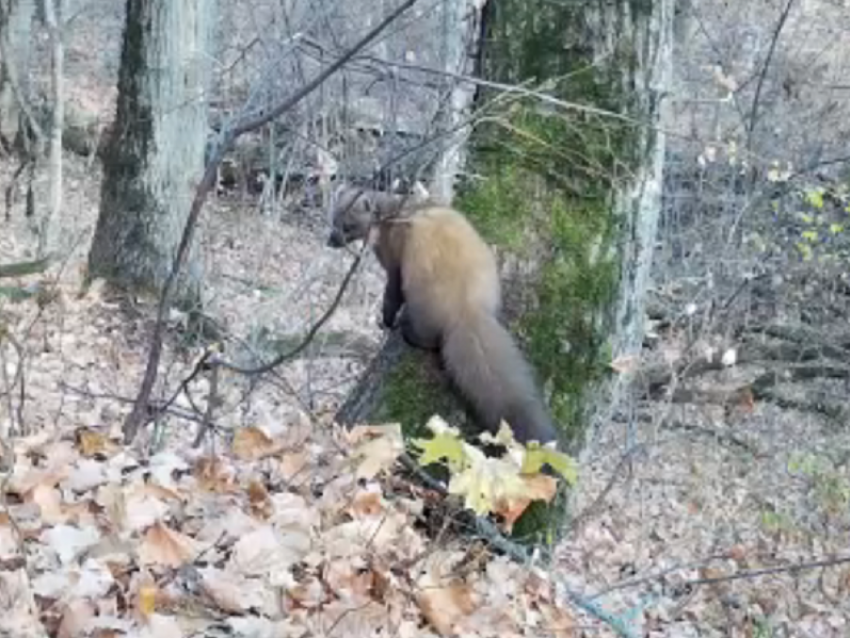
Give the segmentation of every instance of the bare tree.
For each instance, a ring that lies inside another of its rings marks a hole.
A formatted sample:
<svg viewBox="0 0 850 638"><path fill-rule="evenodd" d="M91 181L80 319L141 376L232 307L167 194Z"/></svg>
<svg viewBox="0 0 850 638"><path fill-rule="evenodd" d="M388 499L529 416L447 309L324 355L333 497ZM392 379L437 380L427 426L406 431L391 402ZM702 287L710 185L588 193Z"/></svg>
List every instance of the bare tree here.
<svg viewBox="0 0 850 638"><path fill-rule="evenodd" d="M9 147L15 143L20 129L21 106L26 98L26 85L29 69L31 30L35 7L34 0L0 0L0 145Z"/></svg>
<svg viewBox="0 0 850 638"><path fill-rule="evenodd" d="M189 210L194 188L204 169L204 147L207 131L207 90L210 72L210 50L216 3L199 0L128 0L119 79L117 113L103 153L104 171L99 219L89 256L89 274L94 277L101 276L118 285L157 291L161 289L169 274ZM178 299L193 303L199 300L200 271L198 261L189 259L189 267L178 283Z"/></svg>
<svg viewBox="0 0 850 638"><path fill-rule="evenodd" d="M61 234L56 231L60 221L59 215L61 211L63 179L62 166L62 146L64 122L64 99L63 78L64 54L62 26L64 0L44 0L44 19L50 37L52 98L53 104L49 141L49 175L50 191L48 208L41 220L38 244L38 256L43 256L50 250L63 247L56 243Z"/></svg>
<svg viewBox="0 0 850 638"><path fill-rule="evenodd" d="M485 3L480 0L443 0L441 5L442 21L440 60L444 73L437 126L442 138L440 153L434 169L430 192L436 200L448 203L452 200L455 180L463 166L466 139L471 127L460 125L469 115L475 93L475 85L457 81L457 75L470 75L474 69L474 61L478 54L481 14L481 9Z"/></svg>

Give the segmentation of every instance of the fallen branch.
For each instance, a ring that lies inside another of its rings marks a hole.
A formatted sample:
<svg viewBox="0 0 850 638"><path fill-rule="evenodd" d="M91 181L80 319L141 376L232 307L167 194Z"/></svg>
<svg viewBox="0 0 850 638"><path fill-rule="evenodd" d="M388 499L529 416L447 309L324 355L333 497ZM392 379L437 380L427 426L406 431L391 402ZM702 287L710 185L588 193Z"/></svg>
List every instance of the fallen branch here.
<svg viewBox="0 0 850 638"><path fill-rule="evenodd" d="M737 447L746 452L757 457L762 454L749 442L729 432L724 431L717 428L686 423L679 421L666 421L661 424L661 429L672 430L682 430L686 432L708 436L716 440L721 443L727 444L731 447Z"/></svg>
<svg viewBox="0 0 850 638"><path fill-rule="evenodd" d="M821 414L829 419L838 423L844 423L850 416L850 411L841 404L829 402L821 399L811 400L804 400L792 398L784 395L779 391L775 389L771 389L761 393L760 400L769 402L774 404L781 408L803 412L807 412Z"/></svg>
<svg viewBox="0 0 850 638"><path fill-rule="evenodd" d="M836 364L824 361L785 365L781 367L776 367L762 374L747 385L753 393L753 397L757 399L762 397L764 393L773 388L780 383L812 380L817 378L846 379L850 378L850 366Z"/></svg>
<svg viewBox="0 0 850 638"><path fill-rule="evenodd" d="M42 290L41 286L36 285L34 286L24 287L4 286L0 286L0 297L4 297L13 303L24 301L34 297Z"/></svg>
<svg viewBox="0 0 850 638"><path fill-rule="evenodd" d="M18 262L10 264L0 264L0 278L22 277L28 275L42 273L48 268L53 258L53 255L47 255L39 259L31 261Z"/></svg>
<svg viewBox="0 0 850 638"><path fill-rule="evenodd" d="M761 334L774 338L798 344L806 348L817 348L822 356L839 359L845 361L850 358L850 334L844 334L827 337L821 332L802 325L765 324L746 327L746 331L750 333Z"/></svg>

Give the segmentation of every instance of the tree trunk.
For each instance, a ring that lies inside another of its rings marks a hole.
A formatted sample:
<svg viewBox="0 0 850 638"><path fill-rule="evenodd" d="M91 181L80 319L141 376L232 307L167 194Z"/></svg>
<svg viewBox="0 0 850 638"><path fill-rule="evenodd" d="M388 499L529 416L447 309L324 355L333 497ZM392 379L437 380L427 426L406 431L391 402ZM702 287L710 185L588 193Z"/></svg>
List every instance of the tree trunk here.
<svg viewBox="0 0 850 638"><path fill-rule="evenodd" d="M476 128L468 151L473 170L484 178L459 191L456 205L496 247L505 271L507 317L537 370L554 416L563 429L566 450L578 454L594 425L609 417L619 400L626 376L611 374L611 359L640 354L643 333L644 305L659 212L664 138L659 129L662 96L670 76L672 0L613 0L609 2L553 3L542 0L501 0L489 11L480 63L481 73L491 81L539 87L544 97L526 95L507 105L493 124ZM455 403L445 401L444 384L436 379L427 356L408 350L394 334L336 416L341 423L399 421L407 428L419 426L435 411L450 419L458 413ZM571 108L566 103L587 105L596 112ZM482 105L497 91L487 89L481 97Z"/></svg>
<svg viewBox="0 0 850 638"><path fill-rule="evenodd" d="M62 158L64 118L64 54L62 25L64 0L43 0L44 21L49 33L51 57L52 116L49 139L49 201L48 206L41 220L38 236L38 256L43 257L55 250L62 252L66 247L60 231L63 182Z"/></svg>
<svg viewBox="0 0 850 638"><path fill-rule="evenodd" d="M21 101L27 99L31 35L31 30L35 7L34 0L0 0L0 145L9 148L16 144L21 125Z"/></svg>
<svg viewBox="0 0 850 638"><path fill-rule="evenodd" d="M126 20L119 76L117 114L103 151L104 176L101 193L100 213L89 257L89 277L102 277L119 286L158 293L170 271L197 182L204 168L204 152L207 129L207 107L206 92L209 85L212 36L216 3L204 0L127 0ZM178 284L176 298L184 304L199 302L201 272L198 260L190 258Z"/></svg>
<svg viewBox="0 0 850 638"><path fill-rule="evenodd" d="M442 81L437 131L441 138L440 153L435 164L429 191L433 199L448 205L452 203L455 181L463 166L465 145L471 127L460 125L469 116L475 95L475 85L459 81L453 75L471 75L474 71L478 50L478 40L483 2L479 0L443 0L441 4L442 22L440 58L443 70L447 72Z"/></svg>

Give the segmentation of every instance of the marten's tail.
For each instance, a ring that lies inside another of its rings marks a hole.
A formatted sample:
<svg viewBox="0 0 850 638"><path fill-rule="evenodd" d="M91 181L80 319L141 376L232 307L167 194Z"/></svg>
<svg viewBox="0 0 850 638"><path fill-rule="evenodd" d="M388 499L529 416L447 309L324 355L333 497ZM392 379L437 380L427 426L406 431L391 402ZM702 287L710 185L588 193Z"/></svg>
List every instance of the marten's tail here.
<svg viewBox="0 0 850 638"><path fill-rule="evenodd" d="M556 439L556 432L535 382L531 369L509 333L493 315L483 311L469 313L448 330L444 336L441 351L448 374L466 400L470 403L482 427L495 434L502 420L508 422L517 440L523 443L533 439L543 443Z"/></svg>

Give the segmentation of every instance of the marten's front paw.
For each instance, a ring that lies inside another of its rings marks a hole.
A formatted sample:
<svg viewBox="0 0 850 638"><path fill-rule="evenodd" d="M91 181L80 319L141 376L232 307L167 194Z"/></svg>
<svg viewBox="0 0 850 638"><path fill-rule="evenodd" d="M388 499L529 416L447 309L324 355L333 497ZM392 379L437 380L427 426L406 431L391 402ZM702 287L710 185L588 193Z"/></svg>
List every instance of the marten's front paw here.
<svg viewBox="0 0 850 638"><path fill-rule="evenodd" d="M376 317L376 322L379 328L383 330L387 330L392 331L395 327L395 318L390 319L388 316L382 313L381 315Z"/></svg>
<svg viewBox="0 0 850 638"><path fill-rule="evenodd" d="M393 312L384 309L381 316L380 323L384 329L393 330L396 326L399 313L397 311Z"/></svg>

